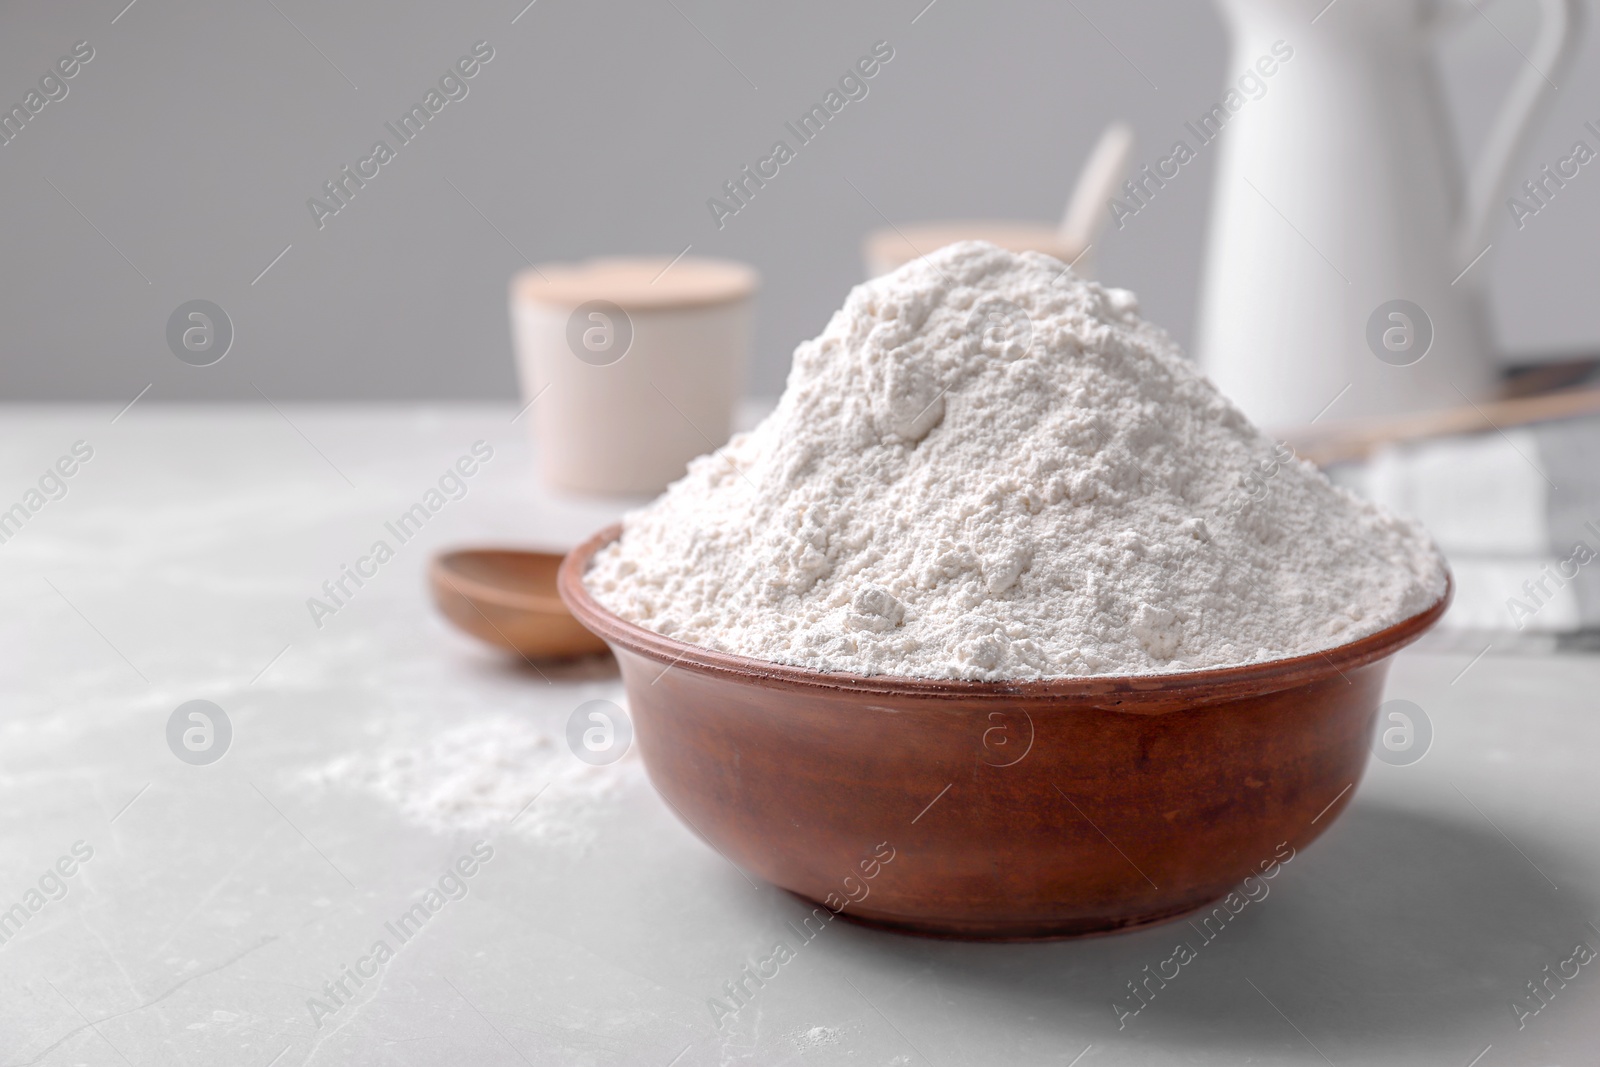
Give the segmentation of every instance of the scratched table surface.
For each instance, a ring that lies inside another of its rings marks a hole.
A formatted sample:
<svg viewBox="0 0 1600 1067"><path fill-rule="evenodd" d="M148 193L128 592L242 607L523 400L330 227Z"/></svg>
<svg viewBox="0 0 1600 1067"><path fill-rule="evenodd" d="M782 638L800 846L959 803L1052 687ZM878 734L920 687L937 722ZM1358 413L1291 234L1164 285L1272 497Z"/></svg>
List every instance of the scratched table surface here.
<svg viewBox="0 0 1600 1067"><path fill-rule="evenodd" d="M747 879L682 825L652 791L636 757L593 769L562 748L564 782L608 774L606 790L482 832L427 825L375 793L306 787L309 768L501 716L558 739L579 703L625 699L609 660L537 672L514 666L445 627L427 601L424 566L437 547L479 541L563 548L620 514L626 502L556 497L537 488L523 426L509 407L168 407L142 402L130 408L9 408L0 413L0 510L20 504L0 546L4 638L0 690L0 1064L801 1064L1320 1064L1537 1065L1593 1063L1600 1037L1600 836L1599 659L1410 649L1396 662L1388 693L1423 708L1434 734L1425 758L1404 766L1373 760L1348 812L1209 942L1184 923L1075 943L988 945L915 939L835 922L807 942L794 935L805 909L792 897ZM480 439L494 451L437 514L315 624L307 604ZM232 731L220 760L190 764L167 734L174 709L194 699L222 707ZM392 924L456 869L440 908L402 939ZM771 974L731 1015L714 1009L750 966ZM1128 987L1149 969L1178 975L1136 1000ZM1170 965L1179 941L1193 957Z"/></svg>

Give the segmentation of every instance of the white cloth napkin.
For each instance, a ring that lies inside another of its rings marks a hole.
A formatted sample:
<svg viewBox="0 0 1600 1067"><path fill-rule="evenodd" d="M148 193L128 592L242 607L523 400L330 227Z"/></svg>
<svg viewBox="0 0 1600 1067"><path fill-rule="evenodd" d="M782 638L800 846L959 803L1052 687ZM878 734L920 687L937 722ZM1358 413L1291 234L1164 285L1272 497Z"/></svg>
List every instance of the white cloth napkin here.
<svg viewBox="0 0 1600 1067"><path fill-rule="evenodd" d="M1445 627L1558 634L1600 628L1600 418L1587 417L1510 430L1444 438L1382 449L1364 466L1334 471L1336 479L1399 514L1418 519L1427 526L1450 561L1457 585L1455 601L1442 623Z"/></svg>

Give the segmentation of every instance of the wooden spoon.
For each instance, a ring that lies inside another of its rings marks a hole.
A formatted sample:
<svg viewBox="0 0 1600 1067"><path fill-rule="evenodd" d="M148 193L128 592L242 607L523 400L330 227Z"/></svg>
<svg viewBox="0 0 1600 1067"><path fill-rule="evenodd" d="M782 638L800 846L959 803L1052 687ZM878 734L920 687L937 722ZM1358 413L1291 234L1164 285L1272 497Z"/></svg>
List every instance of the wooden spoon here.
<svg viewBox="0 0 1600 1067"><path fill-rule="evenodd" d="M489 644L517 653L528 659L564 659L608 651L605 642L578 623L561 600L556 590L556 574L564 556L552 553L487 548L455 550L436 555L429 566L430 587L438 609L461 630Z"/></svg>
<svg viewBox="0 0 1600 1067"><path fill-rule="evenodd" d="M1308 426L1288 430L1285 435L1299 456L1323 466L1338 462L1364 460L1381 446L1436 437L1504 429L1545 421L1580 417L1600 413L1600 388L1577 388L1541 395L1475 403L1452 409L1403 415L1359 423L1318 427Z"/></svg>
<svg viewBox="0 0 1600 1067"><path fill-rule="evenodd" d="M1126 177L1135 141L1131 126L1121 121L1113 121L1105 128L1081 170L1057 231L1062 244L1087 250L1093 245L1110 216L1107 203L1116 195L1119 183Z"/></svg>
<svg viewBox="0 0 1600 1067"><path fill-rule="evenodd" d="M984 240L1013 252L1039 251L1075 266L1085 278L1093 273L1087 255L1110 216L1106 205L1126 175L1134 143L1132 129L1125 123L1116 120L1106 127L1082 168L1060 224L1053 227L1045 223L993 220L964 220L891 226L872 231L864 242L863 251L869 275L876 277L947 245L964 240Z"/></svg>

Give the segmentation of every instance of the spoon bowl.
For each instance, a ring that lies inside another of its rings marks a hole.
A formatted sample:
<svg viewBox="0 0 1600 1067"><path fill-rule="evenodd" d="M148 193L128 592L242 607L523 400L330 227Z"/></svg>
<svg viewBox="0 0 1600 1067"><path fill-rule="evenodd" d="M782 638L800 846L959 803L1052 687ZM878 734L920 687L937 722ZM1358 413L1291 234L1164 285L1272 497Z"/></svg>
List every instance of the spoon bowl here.
<svg viewBox="0 0 1600 1067"><path fill-rule="evenodd" d="M429 581L434 601L443 615L463 631L491 645L517 653L527 659L562 659L606 652L607 645L578 622L557 594L556 577L563 558L562 554L497 548L451 550L437 555L430 564Z"/></svg>

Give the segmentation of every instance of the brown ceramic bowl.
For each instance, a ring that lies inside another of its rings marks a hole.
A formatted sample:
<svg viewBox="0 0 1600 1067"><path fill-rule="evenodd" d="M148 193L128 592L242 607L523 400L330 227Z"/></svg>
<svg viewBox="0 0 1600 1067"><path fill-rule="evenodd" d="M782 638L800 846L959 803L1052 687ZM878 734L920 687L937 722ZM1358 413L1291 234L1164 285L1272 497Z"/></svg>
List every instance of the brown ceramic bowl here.
<svg viewBox="0 0 1600 1067"><path fill-rule="evenodd" d="M620 619L592 599L581 581L593 554L620 534L613 525L569 554L559 574L560 592L579 620L609 643L621 668L640 751L655 787L691 828L732 862L768 881L857 921L935 936L1012 940L1078 936L1126 929L1171 919L1223 897L1243 879L1319 836L1347 805L1367 760L1389 656L1427 630L1447 608L1451 590L1428 610L1382 632L1320 654L1240 667L1164 675L1084 678L1010 684L827 674L725 654L676 641Z"/></svg>

